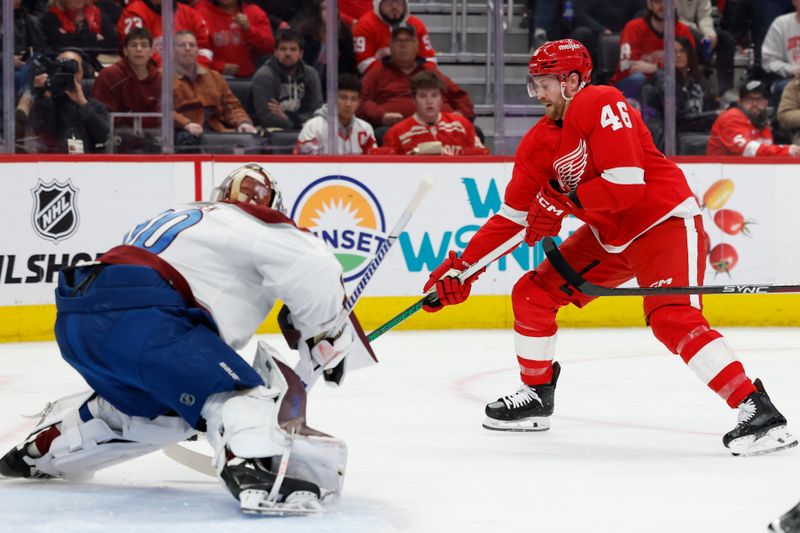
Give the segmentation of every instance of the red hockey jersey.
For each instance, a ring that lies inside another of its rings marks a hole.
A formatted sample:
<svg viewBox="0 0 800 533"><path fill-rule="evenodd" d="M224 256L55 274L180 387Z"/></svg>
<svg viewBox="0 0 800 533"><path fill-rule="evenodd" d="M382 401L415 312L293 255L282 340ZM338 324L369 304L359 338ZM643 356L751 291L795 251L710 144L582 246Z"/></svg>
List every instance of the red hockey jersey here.
<svg viewBox="0 0 800 533"><path fill-rule="evenodd" d="M652 227L670 217L689 218L700 213L698 204L681 170L655 147L652 137L639 112L629 107L621 91L609 86L588 86L579 92L568 107L563 123L561 141L553 165L554 174L564 192L574 191L583 208L574 215L589 224L602 246L610 253L617 253L625 249L631 241Z"/></svg>
<svg viewBox="0 0 800 533"><path fill-rule="evenodd" d="M663 35L656 33L644 18L640 17L629 21L624 27L620 37L620 58L615 72L611 80L612 85L631 74L630 69L631 62L641 60L657 64L660 68L664 68L664 44ZM675 36L685 38L695 47L694 38L689 27L677 20L675 27Z"/></svg>
<svg viewBox="0 0 800 533"><path fill-rule="evenodd" d="M638 112L628 107L625 97L615 88L608 86L588 86L577 94L567 110L560 132L554 123L544 117L528 132L518 148L512 177L505 194L505 200L500 212L489 220L473 238L462 257L471 264L525 226L527 213L540 187L548 180L555 179L564 192L574 191L582 207L573 215L588 224L603 248L611 253L621 252L638 236L670 217L689 218L700 213L698 204L681 170L658 151L647 128Z"/></svg>
<svg viewBox="0 0 800 533"><path fill-rule="evenodd" d="M770 127L766 125L760 130L754 127L743 111L738 108L731 108L720 115L713 124L707 147L707 155L722 156L743 156L747 157L760 156L782 156L789 155L789 145L774 145Z"/></svg>
<svg viewBox="0 0 800 533"><path fill-rule="evenodd" d="M436 146L427 143L441 143L441 153L445 155L461 155L466 147L483 147L472 124L462 115L452 113L442 112L433 125L428 125L418 117L416 113L391 127L383 137L383 147L393 148L397 154L404 155L423 153L436 153L428 151Z"/></svg>
<svg viewBox="0 0 800 533"><path fill-rule="evenodd" d="M133 27L143 27L149 30L153 38L153 58L160 66L163 43L161 14L154 11L142 0L135 0L124 8L118 22L117 26L120 36L120 42L124 43L125 34ZM209 36L207 27L204 19L196 10L186 4L176 3L174 11L174 31L189 30L195 35L199 49L198 62L207 66L214 57L209 47Z"/></svg>
<svg viewBox="0 0 800 533"><path fill-rule="evenodd" d="M236 64L240 67L235 77L250 77L255 73L257 56L265 56L271 54L274 48L274 38L268 16L261 8L254 4L243 4L241 11L248 17L249 28L246 32L240 25L234 22L234 16L214 5L207 0L203 0L194 6L196 11L204 18L208 29L210 46L213 56L210 66L221 73L226 63Z"/></svg>
<svg viewBox="0 0 800 533"><path fill-rule="evenodd" d="M354 49L358 72L363 75L369 67L389 54L389 46L391 38L391 29L374 11L370 11L359 19L353 30ZM414 28L416 33L419 44L418 56L430 61L436 62L435 51L431 44L427 28L421 20L413 16L409 16L406 23Z"/></svg>

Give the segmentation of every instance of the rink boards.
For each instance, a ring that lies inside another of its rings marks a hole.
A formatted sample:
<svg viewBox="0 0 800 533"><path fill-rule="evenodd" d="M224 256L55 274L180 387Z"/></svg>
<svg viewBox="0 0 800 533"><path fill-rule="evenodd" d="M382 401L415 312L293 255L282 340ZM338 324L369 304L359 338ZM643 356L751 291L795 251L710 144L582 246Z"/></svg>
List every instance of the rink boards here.
<svg viewBox="0 0 800 533"><path fill-rule="evenodd" d="M498 210L514 164L510 158L292 158L259 158L279 181L287 209L293 219L325 240L342 263L346 286L352 290L375 251L403 212L423 175L432 175L436 182L368 286L356 310L366 329L373 329L416 300L427 277L450 249L462 250L475 230ZM58 268L94 257L120 242L127 230L178 203L208 198L211 190L231 169L249 160L241 157L43 157L0 157L1 179L10 202L0 214L3 232L0 254L0 341L52 339L54 281ZM704 205L704 223L711 240L706 284L757 283L800 284L800 239L794 206L800 195L800 166L790 160L698 159L679 159L694 192ZM508 327L512 322L509 294L516 280L544 258L541 248L522 246L494 265L479 279L467 303L432 315L418 313L400 327L419 329ZM708 318L717 325L800 325L800 299L795 295L712 296L705 299ZM560 323L565 326L632 326L644 324L640 298L604 298L581 310L569 307L561 312ZM576 219L567 219L560 237L565 238L580 224ZM272 316L262 325L262 331L274 331ZM717 272L712 265L730 265L729 272Z"/></svg>

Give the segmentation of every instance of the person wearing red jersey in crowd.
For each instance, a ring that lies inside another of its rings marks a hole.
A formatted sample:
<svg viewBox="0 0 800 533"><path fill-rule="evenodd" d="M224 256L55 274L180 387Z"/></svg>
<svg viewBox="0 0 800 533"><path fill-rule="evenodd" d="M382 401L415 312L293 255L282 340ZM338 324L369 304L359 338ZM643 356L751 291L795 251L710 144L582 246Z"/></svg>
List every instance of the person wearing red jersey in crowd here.
<svg viewBox="0 0 800 533"><path fill-rule="evenodd" d="M353 34L355 55L358 69L362 75L377 64L382 58L389 54L389 48L391 37L391 31L394 26L403 24L413 27L419 44L419 56L427 61L436 62L435 51L432 47L426 26L419 18L410 15L407 0L374 0L374 9L360 18L354 27Z"/></svg>
<svg viewBox="0 0 800 533"><path fill-rule="evenodd" d="M722 113L713 124L707 147L707 155L720 156L726 155L751 157L758 156L800 156L800 145L773 145L772 131L769 122L768 108L769 89L766 83L759 80L746 81L741 87L738 107L733 107Z"/></svg>
<svg viewBox="0 0 800 533"><path fill-rule="evenodd" d="M48 48L53 52L57 52L64 48L78 48L93 56L101 52L108 51L116 52L119 43L115 29L112 23L91 0L53 0L50 5L48 12L42 17L42 28L47 40Z"/></svg>
<svg viewBox="0 0 800 533"><path fill-rule="evenodd" d="M274 48L274 38L267 14L258 6L239 0L202 0L194 6L198 13L205 19L208 28L210 47L214 57L209 66L225 75L246 78L250 77L254 74L262 56L266 56L272 53Z"/></svg>
<svg viewBox="0 0 800 533"><path fill-rule="evenodd" d="M443 111L459 113L471 120L474 118L474 107L468 93L439 71L435 64L418 57L418 45L414 28L408 25L399 25L393 28L389 55L367 72L363 79L361 105L358 114L378 129L378 136L382 137L385 129L410 116L417 110L411 86L411 78L420 72L427 71L434 72L443 81L445 88L443 92Z"/></svg>
<svg viewBox="0 0 800 533"><path fill-rule="evenodd" d="M117 27L121 41L132 27L143 27L149 30L153 38L153 58L160 66L163 43L161 12L162 0L132 0L124 9L117 23ZM174 1L173 6L174 20L173 29L175 33L184 30L189 30L196 37L199 48L198 62L207 67L214 57L210 49L208 28L204 19L197 11L188 5Z"/></svg>
<svg viewBox="0 0 800 533"><path fill-rule="evenodd" d="M441 112L445 87L443 81L433 72L425 70L412 77L411 83L416 109L414 114L391 127L383 138L383 147L393 148L398 155L462 155L466 153L488 153L481 143L471 122L462 115L457 113Z"/></svg>
<svg viewBox="0 0 800 533"><path fill-rule="evenodd" d="M558 236L564 216L572 215L585 222L559 246L567 262L593 283L612 288L635 278L640 287L702 285L707 241L698 204L680 168L658 152L639 112L629 107L623 94L614 87L589 85L593 65L584 45L571 39L546 43L533 52L529 66L529 91L544 105L546 115L526 134L518 148L513 173L500 211L479 228L460 257L453 251L432 273L423 290L435 287L441 304L425 308L431 312L467 299L473 279L460 283L456 275L525 227L525 241L531 246L546 236ZM752 382L725 339L703 317L701 296L684 294L644 298L644 317L658 340L684 361L697 377L733 408L739 408L738 425L723 437L723 443L734 455L764 453L797 445L797 440L787 431L785 418L774 407L759 380ZM518 390L487 405L484 427L495 430L536 431L548 429L560 367L554 360L558 326L555 318L560 307L572 304L582 308L594 299L568 286L547 259L518 281L512 291L515 346L522 384Z"/></svg>
<svg viewBox="0 0 800 533"><path fill-rule="evenodd" d="M647 0L647 10L644 16L632 20L624 26L620 39L620 60L611 81L625 96L636 101L635 106L640 102L641 88L645 82L651 80L656 71L664 68L664 0ZM675 36L686 38L694 48L696 43L689 27L676 20L675 27Z"/></svg>
<svg viewBox="0 0 800 533"><path fill-rule="evenodd" d="M343 0L339 2L340 16L341 20L350 27L354 27L360 17L373 9L373 0Z"/></svg>

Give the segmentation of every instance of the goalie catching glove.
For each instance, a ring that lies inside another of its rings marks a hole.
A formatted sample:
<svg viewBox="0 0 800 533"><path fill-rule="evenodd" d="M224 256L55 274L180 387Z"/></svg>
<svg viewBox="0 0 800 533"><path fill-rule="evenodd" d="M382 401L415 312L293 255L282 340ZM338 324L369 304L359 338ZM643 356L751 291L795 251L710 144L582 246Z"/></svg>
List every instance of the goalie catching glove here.
<svg viewBox="0 0 800 533"><path fill-rule="evenodd" d="M423 309L428 312L437 312L445 306L459 304L467 299L471 291L471 284L485 271L485 267L463 282L457 277L470 266L454 251L449 251L447 259L432 272L422 291L427 292L435 285L438 301L430 303L428 297L423 304Z"/></svg>

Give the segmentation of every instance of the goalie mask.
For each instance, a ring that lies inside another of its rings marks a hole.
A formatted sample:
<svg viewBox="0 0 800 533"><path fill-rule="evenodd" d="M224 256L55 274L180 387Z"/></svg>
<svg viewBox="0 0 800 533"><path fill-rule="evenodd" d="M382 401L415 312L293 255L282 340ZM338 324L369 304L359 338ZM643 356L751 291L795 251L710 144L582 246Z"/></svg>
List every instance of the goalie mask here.
<svg viewBox="0 0 800 533"><path fill-rule="evenodd" d="M221 201L225 200L265 206L285 214L285 209L282 202L282 196L275 179L264 169L256 163L249 163L234 170L225 178L221 184L212 191L211 201Z"/></svg>

